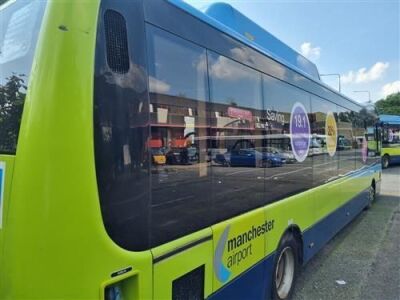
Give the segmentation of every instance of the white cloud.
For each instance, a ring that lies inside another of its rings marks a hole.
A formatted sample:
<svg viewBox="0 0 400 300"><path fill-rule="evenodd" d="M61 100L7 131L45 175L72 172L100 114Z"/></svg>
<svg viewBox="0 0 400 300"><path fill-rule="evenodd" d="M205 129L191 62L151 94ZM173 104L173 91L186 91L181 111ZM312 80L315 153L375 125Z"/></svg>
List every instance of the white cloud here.
<svg viewBox="0 0 400 300"><path fill-rule="evenodd" d="M384 97L386 97L391 94L395 93L400 92L400 80L398 80L391 83L385 84L382 88L382 92Z"/></svg>
<svg viewBox="0 0 400 300"><path fill-rule="evenodd" d="M388 68L390 63L386 62L376 62L369 70L365 67L361 68L357 71L349 71L348 73L341 76L341 81L343 84L356 83L366 83L380 79Z"/></svg>
<svg viewBox="0 0 400 300"><path fill-rule="evenodd" d="M217 78L222 79L239 79L241 74L240 71L238 72L237 66L224 56L219 56L217 60L216 61L211 63L210 69L210 73Z"/></svg>
<svg viewBox="0 0 400 300"><path fill-rule="evenodd" d="M232 55L237 61L240 61L246 64L253 65L255 64L260 66L261 70L262 69L270 70L273 75L280 77L278 78L282 78L284 77L286 73L286 69L281 67L280 66L276 64L272 64L265 60L260 61L254 54L254 51L251 51L246 48L234 48L230 51Z"/></svg>
<svg viewBox="0 0 400 300"><path fill-rule="evenodd" d="M223 56L219 56L217 60L211 61L209 69L210 74L219 79L229 80L233 80L233 81L246 78L253 78L258 76L258 74L254 72L250 71L246 68L244 68L239 64Z"/></svg>
<svg viewBox="0 0 400 300"><path fill-rule="evenodd" d="M321 48L319 47L313 47L311 43L309 42L305 42L301 45L300 50L301 54L307 58L311 60L316 60L320 58L321 50Z"/></svg>
<svg viewBox="0 0 400 300"><path fill-rule="evenodd" d="M168 84L151 76L149 76L149 88L151 92L160 93L160 94L164 94L170 91L171 86Z"/></svg>

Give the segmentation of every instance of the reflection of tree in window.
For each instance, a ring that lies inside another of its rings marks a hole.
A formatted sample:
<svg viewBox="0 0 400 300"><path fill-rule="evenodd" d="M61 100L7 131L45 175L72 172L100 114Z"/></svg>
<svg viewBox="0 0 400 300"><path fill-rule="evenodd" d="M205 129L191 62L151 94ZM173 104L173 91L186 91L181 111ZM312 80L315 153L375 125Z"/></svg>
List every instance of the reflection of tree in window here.
<svg viewBox="0 0 400 300"><path fill-rule="evenodd" d="M18 75L14 74L6 79L6 83L0 86L0 153L15 153L23 107L26 95L26 86L23 77L26 77L22 74Z"/></svg>

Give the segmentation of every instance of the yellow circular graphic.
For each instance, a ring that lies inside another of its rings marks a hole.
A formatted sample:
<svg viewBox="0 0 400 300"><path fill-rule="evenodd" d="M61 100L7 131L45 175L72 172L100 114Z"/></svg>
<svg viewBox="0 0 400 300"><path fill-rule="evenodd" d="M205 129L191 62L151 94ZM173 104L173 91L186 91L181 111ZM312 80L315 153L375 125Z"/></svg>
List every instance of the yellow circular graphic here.
<svg viewBox="0 0 400 300"><path fill-rule="evenodd" d="M333 113L328 111L325 124L326 144L327 150L329 154L331 157L335 155L337 146L337 126L335 118Z"/></svg>

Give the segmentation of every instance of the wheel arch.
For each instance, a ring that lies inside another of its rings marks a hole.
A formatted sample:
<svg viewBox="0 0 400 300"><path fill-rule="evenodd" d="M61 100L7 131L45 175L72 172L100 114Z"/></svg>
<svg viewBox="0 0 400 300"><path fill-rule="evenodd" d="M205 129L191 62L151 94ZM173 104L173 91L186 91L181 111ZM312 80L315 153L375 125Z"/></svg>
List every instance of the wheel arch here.
<svg viewBox="0 0 400 300"><path fill-rule="evenodd" d="M296 241L298 245L298 261L299 265L303 265L303 252L304 254L303 247L304 245L302 232L300 228L297 224L290 224L292 225L288 226L282 234L278 243L277 248L278 249L282 242L285 236L289 235L293 236Z"/></svg>

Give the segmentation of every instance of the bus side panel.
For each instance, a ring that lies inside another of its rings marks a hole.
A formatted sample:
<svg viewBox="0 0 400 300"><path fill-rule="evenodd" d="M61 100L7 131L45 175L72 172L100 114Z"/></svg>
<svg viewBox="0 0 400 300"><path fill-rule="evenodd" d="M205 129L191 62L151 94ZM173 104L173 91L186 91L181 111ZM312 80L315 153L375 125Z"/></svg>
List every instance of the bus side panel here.
<svg viewBox="0 0 400 300"><path fill-rule="evenodd" d="M269 299L271 292L271 288L273 268L275 252L283 235L289 227L294 226L298 227L300 231L312 225L315 220L315 216L314 201L309 191L304 193L276 202L261 209L262 214L257 216L252 213L248 213L232 220L224 222L213 227L214 231L214 264L215 284L214 289L215 293L209 299ZM243 234L259 230L261 234L264 230L265 227L264 239L244 242L233 250L234 246L239 244L239 236L243 236ZM223 248L222 265L218 255L218 251L222 244ZM265 241L264 247L258 245L261 240ZM255 252L257 257L249 258L249 254L254 255ZM227 285L222 286L221 282L228 282ZM261 249L265 249L263 253L260 253Z"/></svg>
<svg viewBox="0 0 400 300"><path fill-rule="evenodd" d="M368 203L369 190L368 189L372 181L379 172L380 165L376 165L360 170L345 178L320 187L316 191L315 195L317 204L328 201L333 203L331 211L327 214L322 214L326 208L320 211L319 216L322 216L316 224L309 228L303 233L304 245L304 263L308 262L321 248L345 226L357 216ZM338 201L335 193L323 194L330 189L339 193L337 195L341 196ZM343 197L344 193L338 192L345 189L347 198ZM349 194L353 191L353 195ZM336 210L333 207L338 207Z"/></svg>
<svg viewBox="0 0 400 300"><path fill-rule="evenodd" d="M328 242L345 226L357 216L367 204L368 196L368 190L365 190L344 205L339 208L332 213L325 217L312 227L303 232L304 248L303 247L304 255L304 264L306 263Z"/></svg>
<svg viewBox="0 0 400 300"><path fill-rule="evenodd" d="M237 277L250 268L265 257L265 236L271 233L274 228L274 220L265 219L264 209L258 209L223 222L213 226L212 225L214 246L213 258L214 272L214 281L213 290L216 291L228 282Z"/></svg>
<svg viewBox="0 0 400 300"><path fill-rule="evenodd" d="M301 231L313 225L316 217L315 210L315 202L312 196L312 190L285 199L277 202L265 208L265 213L267 218L275 220L276 228L272 233L272 234L266 237L266 250L265 254L268 255L274 252L278 248L280 240L288 228L293 226L298 228Z"/></svg>
<svg viewBox="0 0 400 300"><path fill-rule="evenodd" d="M347 176L302 194L275 203L265 207L265 220L274 220L274 230L265 237L267 257L239 275L227 285L218 290L210 299L238 299L242 298L257 299L268 299L271 292L271 287L274 257L280 239L287 228L293 225L298 226L303 233L303 263L307 262L333 237L345 226L355 218L368 203L368 187L376 171L374 167L358 171L352 176ZM315 210L315 206L320 200L329 205L322 206L322 210ZM344 188L348 189L345 195L339 191ZM318 216L323 216L318 222L314 223ZM359 184L362 183L363 189L360 193Z"/></svg>

